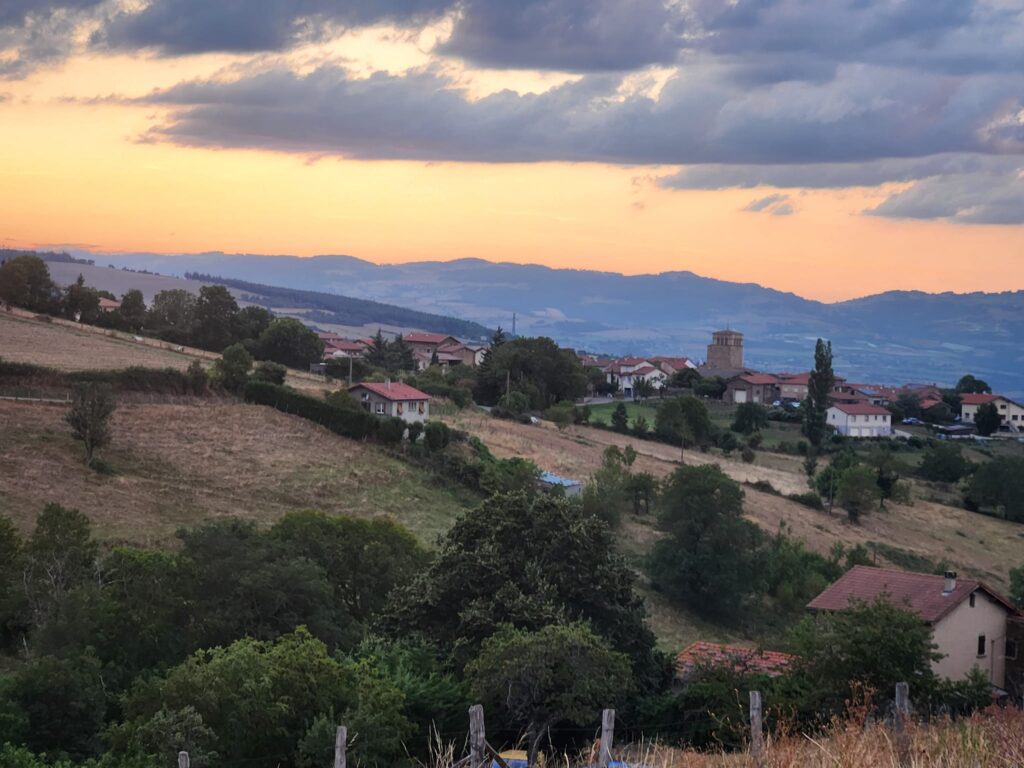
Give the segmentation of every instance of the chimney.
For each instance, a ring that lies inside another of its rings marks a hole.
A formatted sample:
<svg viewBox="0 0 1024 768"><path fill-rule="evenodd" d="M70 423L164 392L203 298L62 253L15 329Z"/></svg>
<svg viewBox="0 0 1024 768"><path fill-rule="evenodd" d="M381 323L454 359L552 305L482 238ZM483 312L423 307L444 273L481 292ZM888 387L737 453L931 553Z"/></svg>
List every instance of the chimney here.
<svg viewBox="0 0 1024 768"><path fill-rule="evenodd" d="M944 575L944 585L943 594L946 595L950 594L956 590L957 584L957 573L954 571L947 570Z"/></svg>
<svg viewBox="0 0 1024 768"><path fill-rule="evenodd" d="M386 385L386 387L389 391L391 388L391 382L390 378L387 378L385 383Z"/></svg>

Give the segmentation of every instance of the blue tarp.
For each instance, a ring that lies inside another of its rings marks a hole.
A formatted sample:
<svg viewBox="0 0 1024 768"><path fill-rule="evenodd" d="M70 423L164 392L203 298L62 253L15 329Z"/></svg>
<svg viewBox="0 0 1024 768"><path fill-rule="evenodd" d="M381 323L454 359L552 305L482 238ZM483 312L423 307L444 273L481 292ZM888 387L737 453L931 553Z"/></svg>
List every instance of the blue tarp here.
<svg viewBox="0 0 1024 768"><path fill-rule="evenodd" d="M573 487L581 485L579 481L563 477L550 472L543 472L540 476L540 481L546 484L567 487Z"/></svg>

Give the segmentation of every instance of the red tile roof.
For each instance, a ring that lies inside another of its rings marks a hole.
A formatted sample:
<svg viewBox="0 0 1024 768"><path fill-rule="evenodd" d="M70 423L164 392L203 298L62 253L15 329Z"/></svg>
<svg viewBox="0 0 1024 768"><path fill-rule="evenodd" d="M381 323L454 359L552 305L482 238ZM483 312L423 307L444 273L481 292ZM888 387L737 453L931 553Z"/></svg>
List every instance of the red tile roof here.
<svg viewBox="0 0 1024 768"><path fill-rule="evenodd" d="M654 372L659 369L656 369L652 366L648 365L644 365L632 371L629 375L639 375L643 376Z"/></svg>
<svg viewBox="0 0 1024 768"><path fill-rule="evenodd" d="M881 415L890 416L891 414L889 410L881 406L877 406L867 402L846 403L841 402L834 403L829 407L833 407L849 415Z"/></svg>
<svg viewBox="0 0 1024 768"><path fill-rule="evenodd" d="M779 383L777 377L771 374L758 373L739 376L740 379L752 385L775 385Z"/></svg>
<svg viewBox="0 0 1024 768"><path fill-rule="evenodd" d="M804 373L790 374L786 373L778 374L777 377L781 383L785 384L800 385L805 385L809 384L810 372L802 372Z"/></svg>
<svg viewBox="0 0 1024 768"><path fill-rule="evenodd" d="M325 351L332 349L347 352L361 352L366 350L366 345L359 341L352 341L341 339L334 339L336 340L325 341Z"/></svg>
<svg viewBox="0 0 1024 768"><path fill-rule="evenodd" d="M961 404L966 405L981 405L989 403L999 399L999 396L990 394L980 393L977 394L971 393L961 395Z"/></svg>
<svg viewBox="0 0 1024 768"><path fill-rule="evenodd" d="M677 370L689 367L690 360L686 357L673 357L659 356L657 357L649 358L649 361L655 363L663 363Z"/></svg>
<svg viewBox="0 0 1024 768"><path fill-rule="evenodd" d="M444 334L417 332L414 332L403 335L403 340L408 343L436 344L440 344L450 339L455 340L451 336Z"/></svg>
<svg viewBox="0 0 1024 768"><path fill-rule="evenodd" d="M377 382L362 382L349 388L349 392L364 388L377 395L391 401L429 400L430 396L411 386L400 382L381 383Z"/></svg>
<svg viewBox="0 0 1024 768"><path fill-rule="evenodd" d="M936 623L974 591L981 589L1013 613L1015 608L1004 598L981 582L967 579L957 579L955 590L948 594L944 593L944 576L864 566L855 566L809 603L807 607L812 610L844 610L853 601L870 602L883 595L894 605L907 608L918 614L926 623Z"/></svg>
<svg viewBox="0 0 1024 768"><path fill-rule="evenodd" d="M754 649L731 645L724 645L697 640L676 656L676 669L678 677L686 677L699 667L707 667L730 666L734 671L766 675L774 677L783 674L793 665L797 657L782 652Z"/></svg>

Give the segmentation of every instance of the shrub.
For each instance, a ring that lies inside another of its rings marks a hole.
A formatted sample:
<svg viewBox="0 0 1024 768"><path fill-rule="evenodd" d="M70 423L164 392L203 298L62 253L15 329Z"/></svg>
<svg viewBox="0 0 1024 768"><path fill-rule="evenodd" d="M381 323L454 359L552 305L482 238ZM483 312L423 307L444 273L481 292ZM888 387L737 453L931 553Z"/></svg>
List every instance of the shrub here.
<svg viewBox="0 0 1024 768"><path fill-rule="evenodd" d="M424 424L421 422L414 422L407 425L408 434L408 439L411 444L415 444L424 430Z"/></svg>
<svg viewBox="0 0 1024 768"><path fill-rule="evenodd" d="M755 458L755 453L753 449L748 446L743 448L741 455L742 459L745 463L752 463Z"/></svg>
<svg viewBox="0 0 1024 768"><path fill-rule="evenodd" d="M256 365L252 375L253 380L264 381L272 384L283 385L287 374L287 370L286 366L270 361L260 361Z"/></svg>
<svg viewBox="0 0 1024 768"><path fill-rule="evenodd" d="M294 414L318 423L335 433L355 439L363 439L375 435L378 419L361 409L350 410L316 398L301 394L287 387L254 380L247 383L243 393L246 401L270 406L284 412Z"/></svg>
<svg viewBox="0 0 1024 768"><path fill-rule="evenodd" d="M445 423L438 421L431 421L426 423L424 430L424 438L427 450L432 453L437 453L447 447L451 441L451 431Z"/></svg>
<svg viewBox="0 0 1024 768"><path fill-rule="evenodd" d="M253 361L252 356L242 344L233 344L225 349L221 358L215 361L212 371L213 379L225 389L232 392L240 392L246 384Z"/></svg>
<svg viewBox="0 0 1024 768"><path fill-rule="evenodd" d="M755 449L759 448L763 442L763 435L759 432L755 432L749 436L747 440L747 444L750 448Z"/></svg>
<svg viewBox="0 0 1024 768"><path fill-rule="evenodd" d="M396 417L388 417L380 420L377 431L377 435L380 441L386 445L394 445L400 442L405 432L406 426L403 419Z"/></svg>
<svg viewBox="0 0 1024 768"><path fill-rule="evenodd" d="M817 493L809 491L803 493L786 495L788 499L795 502L819 511L824 509L821 497Z"/></svg>

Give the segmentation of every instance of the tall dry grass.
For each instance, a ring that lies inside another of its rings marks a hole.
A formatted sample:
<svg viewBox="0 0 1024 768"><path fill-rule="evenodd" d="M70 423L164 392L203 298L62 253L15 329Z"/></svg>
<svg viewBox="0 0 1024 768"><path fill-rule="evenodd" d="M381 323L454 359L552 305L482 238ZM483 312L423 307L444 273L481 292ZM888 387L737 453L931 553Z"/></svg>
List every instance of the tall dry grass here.
<svg viewBox="0 0 1024 768"><path fill-rule="evenodd" d="M910 722L906 728L909 742L908 761L901 764L897 737L891 726L878 722L868 722L857 714L834 720L821 734L786 734L767 739L763 768L1007 768L1024 766L1024 714L1019 710L993 708L967 719L934 721L928 724ZM655 743L640 743L614 750L614 757L638 768L748 768L757 765L749 753L704 753L663 746ZM576 757L564 755L545 759L544 768L579 768L596 764L596 748ZM432 763L432 768L450 768L454 763L453 751L449 748Z"/></svg>

